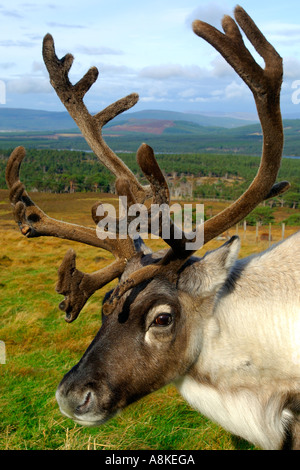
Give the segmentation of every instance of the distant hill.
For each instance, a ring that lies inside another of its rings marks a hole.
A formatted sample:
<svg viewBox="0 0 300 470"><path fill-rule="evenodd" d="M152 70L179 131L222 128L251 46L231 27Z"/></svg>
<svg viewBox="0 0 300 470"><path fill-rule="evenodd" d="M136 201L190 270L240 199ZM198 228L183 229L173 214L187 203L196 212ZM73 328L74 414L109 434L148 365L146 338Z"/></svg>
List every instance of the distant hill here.
<svg viewBox="0 0 300 470"><path fill-rule="evenodd" d="M187 113L159 110L144 110L146 111L141 111L123 114L117 117L115 120L108 124L108 126L114 126L116 122L123 121L127 121L128 119L143 120L156 120L179 121L191 122L206 127L216 127L233 128L258 122L254 120L250 120L228 116L216 116L193 113Z"/></svg>
<svg viewBox="0 0 300 470"><path fill-rule="evenodd" d="M74 121L67 112L49 112L41 110L20 109L14 108L6 108L0 107L0 131L48 131L69 129L76 128Z"/></svg>
<svg viewBox="0 0 300 470"><path fill-rule="evenodd" d="M67 112L51 112L40 110L9 108L0 107L0 131L46 131L77 130L77 126ZM177 112L157 110L148 110L144 111L126 113L118 116L105 127L110 128L119 125L123 125L129 121L136 124L139 123L140 132L147 132L142 127L148 128L149 122L154 120L165 121L182 121L207 127L211 126L216 127L233 128L253 123L246 120L223 116L209 116L198 114L183 113Z"/></svg>
<svg viewBox="0 0 300 470"><path fill-rule="evenodd" d="M262 140L261 126L259 122L254 123L248 120L225 116L205 116L197 114L154 110L150 111L129 112L118 116L104 127L103 132L106 142L115 151L136 152L141 143L145 142L154 148L155 152L182 153L200 152L209 153L229 153L249 155L257 155L261 154ZM27 148L46 149L66 149L89 150L88 145L72 119L67 112L52 112L33 110L4 108L0 107L0 149L12 148L18 145L23 145ZM283 119L285 139L284 156L300 156L300 119Z"/></svg>

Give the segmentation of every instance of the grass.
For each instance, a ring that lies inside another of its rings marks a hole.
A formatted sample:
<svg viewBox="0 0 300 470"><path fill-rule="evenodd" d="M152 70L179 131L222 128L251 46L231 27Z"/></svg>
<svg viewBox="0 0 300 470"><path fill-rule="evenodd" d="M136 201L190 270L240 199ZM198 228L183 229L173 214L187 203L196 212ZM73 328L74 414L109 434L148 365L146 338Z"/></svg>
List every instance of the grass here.
<svg viewBox="0 0 300 470"><path fill-rule="evenodd" d="M102 250L52 238L27 239L21 236L12 219L6 191L2 190L0 194L1 209L0 232L2 242L0 246L0 338L6 345L6 364L0 364L0 450L16 450L25 449L38 450L55 449L126 450L147 449L151 450L252 449L251 444L236 438L189 407L173 386L168 386L132 405L106 424L99 428L83 428L60 414L55 398L55 390L62 377L80 358L100 327L100 303L108 287L99 291L91 297L75 323L67 324L57 306L61 299L54 289L59 265L68 248L74 247L78 254L78 268L88 272L95 271L110 262L109 255ZM52 194L34 194L34 198L45 211L56 218L67 217L72 222L91 225L89 208L97 198L95 194L81 194L57 196ZM241 228L242 257L267 247L268 242L255 243L255 230L251 230L244 235ZM282 230L278 227L273 229L272 235L275 241L280 239ZM209 244L208 249L215 248L224 242L215 240ZM222 203L211 203L213 212L221 209ZM150 241L154 249L163 245L161 241ZM276 219L283 220L287 215L280 210ZM287 228L287 235L299 228Z"/></svg>

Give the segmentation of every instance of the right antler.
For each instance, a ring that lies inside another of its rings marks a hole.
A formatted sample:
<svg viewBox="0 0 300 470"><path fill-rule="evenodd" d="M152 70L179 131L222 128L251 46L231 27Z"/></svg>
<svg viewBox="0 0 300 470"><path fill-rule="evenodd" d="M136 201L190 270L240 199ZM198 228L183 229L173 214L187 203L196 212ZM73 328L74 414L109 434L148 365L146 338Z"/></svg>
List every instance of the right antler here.
<svg viewBox="0 0 300 470"><path fill-rule="evenodd" d="M263 146L261 162L258 172L252 183L240 198L223 211L204 223L204 243L206 243L237 223L244 218L261 202L269 198L282 193L290 187L289 183L285 181L275 184L278 171L280 166L283 146L283 131L280 107L280 93L283 73L281 57L266 39L246 12L238 5L235 9L235 19L257 51L263 58L265 62L265 69L260 68L246 47L239 29L234 20L228 16L224 16L222 23L225 34L208 24L198 20L193 23L194 32L215 47L240 76L252 91L256 104L263 132ZM119 284L104 306L104 311L107 315L112 312L119 299L127 290L146 280L159 275L164 275L174 282L178 279L178 274L187 260L196 250L186 250L186 242L195 242L196 238L186 237L183 232L181 239L166 240L171 247L161 261L155 265L147 266L132 274L125 284Z"/></svg>
<svg viewBox="0 0 300 470"><path fill-rule="evenodd" d="M258 65L244 44L242 36L234 20L229 16L224 16L222 23L225 35L210 25L198 20L193 23L194 32L207 41L221 54L240 76L253 93L263 133L263 146L261 162L257 175L248 189L236 202L219 214L205 223L205 243L245 217L262 201L286 191L290 185L285 181L274 185L280 166L283 147L283 131L280 107L280 94L283 72L281 58L274 48L266 39L250 17L241 6L236 6L235 11L235 19L257 51L265 61L265 68L263 69Z"/></svg>

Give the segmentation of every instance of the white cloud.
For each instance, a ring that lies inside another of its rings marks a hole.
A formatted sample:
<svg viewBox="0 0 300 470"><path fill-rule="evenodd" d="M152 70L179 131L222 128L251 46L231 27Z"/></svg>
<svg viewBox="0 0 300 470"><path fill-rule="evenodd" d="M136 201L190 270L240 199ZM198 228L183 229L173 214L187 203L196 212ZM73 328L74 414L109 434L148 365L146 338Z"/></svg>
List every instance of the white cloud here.
<svg viewBox="0 0 300 470"><path fill-rule="evenodd" d="M32 66L32 72L45 72L46 70L46 68L44 62L40 61L33 61Z"/></svg>
<svg viewBox="0 0 300 470"><path fill-rule="evenodd" d="M155 96L150 96L146 97L141 97L139 101L142 103L150 103L154 102L157 103L174 102L174 99L168 98L159 98Z"/></svg>
<svg viewBox="0 0 300 470"><path fill-rule="evenodd" d="M20 40L15 40L7 39L5 40L1 40L0 42L0 46L7 48L8 47L15 47L19 48L28 47L33 47L34 45L34 43L26 41Z"/></svg>
<svg viewBox="0 0 300 470"><path fill-rule="evenodd" d="M216 97L220 97L224 96L224 90L218 89L211 91L211 96Z"/></svg>
<svg viewBox="0 0 300 470"><path fill-rule="evenodd" d="M43 93L52 93L53 89L50 84L48 80L41 78L40 79L32 77L28 77L23 76L23 77L18 79L8 80L6 84L8 94L10 93L23 94L32 93L36 94Z"/></svg>
<svg viewBox="0 0 300 470"><path fill-rule="evenodd" d="M188 88L178 93L178 96L183 99L191 99L197 97L198 93L198 91L194 88Z"/></svg>
<svg viewBox="0 0 300 470"><path fill-rule="evenodd" d="M84 29L87 27L80 24L73 24L61 23L54 21L50 22L48 22L47 25L51 27L65 28L78 29Z"/></svg>
<svg viewBox="0 0 300 470"><path fill-rule="evenodd" d="M19 18L23 18L23 15L22 15L18 12L15 10L2 10L1 8L0 14L7 17Z"/></svg>
<svg viewBox="0 0 300 470"><path fill-rule="evenodd" d="M121 77L122 76L135 75L138 73L133 69L124 65L117 65L104 63L96 64L96 65L99 71L100 75L111 75L115 77L117 79Z"/></svg>
<svg viewBox="0 0 300 470"><path fill-rule="evenodd" d="M298 23L271 22L273 23L265 23L263 27L264 33L270 40L274 40L274 39L282 41L288 41L296 37L300 37L300 24Z"/></svg>
<svg viewBox="0 0 300 470"><path fill-rule="evenodd" d="M224 58L219 55L218 55L211 61L212 69L212 75L216 77L221 78L231 76L235 76L236 73L230 65L226 62Z"/></svg>
<svg viewBox="0 0 300 470"><path fill-rule="evenodd" d="M224 93L224 97L228 99L238 98L242 98L247 92L250 93L250 91L244 82L238 83L234 81L225 87Z"/></svg>
<svg viewBox="0 0 300 470"><path fill-rule="evenodd" d="M205 76L207 76L207 71L196 65L184 66L177 64L165 64L161 65L155 65L142 68L139 73L139 77L158 80L163 80L176 78L193 79L200 79Z"/></svg>
<svg viewBox="0 0 300 470"><path fill-rule="evenodd" d="M225 3L209 2L193 10L191 14L186 18L186 23L190 26L193 21L197 19L208 23L214 26L220 30L221 25L221 21L225 13L226 14L232 15L232 8Z"/></svg>
<svg viewBox="0 0 300 470"><path fill-rule="evenodd" d="M86 55L122 55L125 53L121 50L119 50L103 46L101 47L93 47L81 46L77 46L76 49L77 51Z"/></svg>
<svg viewBox="0 0 300 470"><path fill-rule="evenodd" d="M3 62L1 63L0 64L0 68L6 70L12 68L17 64L13 62Z"/></svg>
<svg viewBox="0 0 300 470"><path fill-rule="evenodd" d="M287 79L300 79L300 60L295 58L290 57L286 57L283 62L284 70L284 78Z"/></svg>

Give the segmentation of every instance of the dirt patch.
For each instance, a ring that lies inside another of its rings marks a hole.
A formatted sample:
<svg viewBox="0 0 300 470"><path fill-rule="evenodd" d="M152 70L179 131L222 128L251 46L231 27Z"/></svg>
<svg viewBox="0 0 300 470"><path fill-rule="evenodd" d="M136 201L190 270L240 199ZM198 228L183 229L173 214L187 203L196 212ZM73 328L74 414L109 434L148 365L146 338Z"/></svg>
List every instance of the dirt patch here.
<svg viewBox="0 0 300 470"><path fill-rule="evenodd" d="M109 131L123 131L130 132L149 133L159 135L161 135L166 128L174 127L175 125L174 121L162 120L150 120L152 119L138 120L132 119L123 124L114 126Z"/></svg>

